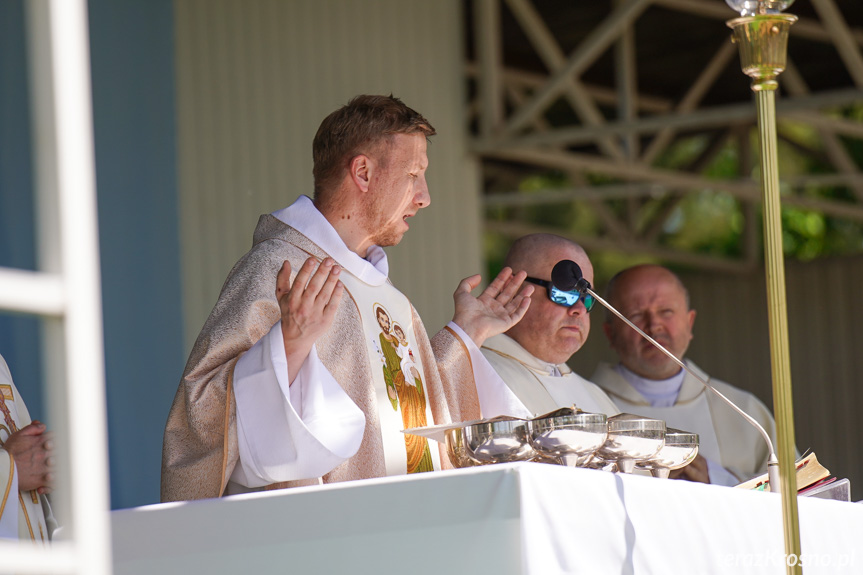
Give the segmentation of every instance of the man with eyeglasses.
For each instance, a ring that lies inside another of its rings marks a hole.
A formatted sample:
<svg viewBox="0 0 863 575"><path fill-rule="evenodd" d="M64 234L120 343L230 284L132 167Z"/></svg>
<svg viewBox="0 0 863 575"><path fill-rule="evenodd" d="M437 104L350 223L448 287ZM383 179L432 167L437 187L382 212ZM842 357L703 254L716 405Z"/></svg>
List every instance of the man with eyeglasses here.
<svg viewBox="0 0 863 575"><path fill-rule="evenodd" d="M533 234L515 240L506 257L505 265L514 269L527 271L526 281L535 284L530 305L521 321L504 333L487 339L482 348L482 352L509 388L534 416L574 405L587 412L614 415L620 411L601 389L573 372L565 363L586 341L590 328L590 311L594 303L592 297L583 298L576 292L560 291L550 283L552 269L560 260L572 260L580 266L586 279L593 282L593 268L587 255L581 246L565 238L549 234Z"/></svg>
<svg viewBox="0 0 863 575"><path fill-rule="evenodd" d="M671 475L685 479L716 484L733 485L766 471L768 449L760 434L725 403L629 326L611 314L607 314L604 329L611 347L619 357L618 365L600 364L591 379L604 389L623 411L665 420L669 426L700 434L700 452L695 462ZM679 277L663 266L644 264L625 269L613 277L607 288L607 301L630 320L759 422L775 440L775 424L769 409L752 394L705 375L690 359L683 359L691 340L696 311L690 308L688 292Z"/></svg>

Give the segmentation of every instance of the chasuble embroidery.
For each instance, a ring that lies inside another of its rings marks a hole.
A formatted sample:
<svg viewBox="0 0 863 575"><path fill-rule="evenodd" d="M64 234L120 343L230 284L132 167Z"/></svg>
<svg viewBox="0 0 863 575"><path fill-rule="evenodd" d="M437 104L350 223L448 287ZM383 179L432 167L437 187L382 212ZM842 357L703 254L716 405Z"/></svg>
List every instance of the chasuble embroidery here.
<svg viewBox="0 0 863 575"><path fill-rule="evenodd" d="M400 410L404 429L427 426L426 414L427 404L426 396L420 372L417 368L405 331L399 324L392 321L390 314L382 304L374 304L374 314L380 327L378 352L383 364L383 374L388 397L394 411ZM407 473L417 473L435 470L428 439L415 435L405 434L404 438L407 461Z"/></svg>

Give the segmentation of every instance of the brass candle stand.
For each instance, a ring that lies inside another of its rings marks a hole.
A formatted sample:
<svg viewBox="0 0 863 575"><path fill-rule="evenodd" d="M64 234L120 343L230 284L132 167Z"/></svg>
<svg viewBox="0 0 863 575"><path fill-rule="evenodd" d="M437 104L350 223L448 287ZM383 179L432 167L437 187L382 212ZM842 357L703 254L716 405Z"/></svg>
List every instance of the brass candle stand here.
<svg viewBox="0 0 863 575"><path fill-rule="evenodd" d="M796 16L777 13L791 2L746 0L742 2L727 0L731 6L740 10L744 15L726 22L733 31L733 41L738 45L743 72L752 79L751 89L755 92L760 140L765 255L774 409L777 427L780 485L787 573L802 573L796 481L794 424L788 336L784 265L782 241L781 207L778 176L775 104L776 78L785 69L787 42L790 26L797 20ZM776 486L771 486L771 491L777 491Z"/></svg>

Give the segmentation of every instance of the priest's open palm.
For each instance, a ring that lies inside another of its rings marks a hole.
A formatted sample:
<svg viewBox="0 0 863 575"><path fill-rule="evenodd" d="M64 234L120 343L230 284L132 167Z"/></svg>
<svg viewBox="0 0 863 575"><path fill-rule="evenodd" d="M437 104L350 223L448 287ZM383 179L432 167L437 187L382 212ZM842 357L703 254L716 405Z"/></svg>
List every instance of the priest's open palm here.
<svg viewBox="0 0 863 575"><path fill-rule="evenodd" d="M277 277L276 295L281 313L281 327L288 367L289 382L293 382L301 366L309 354L316 340L328 330L332 323L345 287L338 279L341 269L332 258L325 258L319 265L316 258L310 257L303 264L292 284L290 280L291 268L289 261L284 261Z"/></svg>
<svg viewBox="0 0 863 575"><path fill-rule="evenodd" d="M477 298L470 293L480 285L481 275L475 275L462 280L454 293L455 311L453 321L469 335L477 346L481 346L487 338L504 332L521 320L530 304L530 296L534 289L532 285L523 283L527 273L523 271L514 274L509 267L505 267L498 275L482 292Z"/></svg>

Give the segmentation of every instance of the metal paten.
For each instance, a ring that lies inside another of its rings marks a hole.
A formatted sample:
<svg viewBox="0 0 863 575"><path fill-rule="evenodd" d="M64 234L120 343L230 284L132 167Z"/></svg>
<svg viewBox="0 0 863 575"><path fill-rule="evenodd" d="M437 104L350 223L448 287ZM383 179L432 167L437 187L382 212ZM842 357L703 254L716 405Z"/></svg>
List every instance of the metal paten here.
<svg viewBox="0 0 863 575"><path fill-rule="evenodd" d="M500 463L531 460L538 455L528 440L527 420L501 417L463 427L463 433L465 452L470 459L480 464Z"/></svg>
<svg viewBox="0 0 863 575"><path fill-rule="evenodd" d="M636 467L650 470L653 477L667 478L670 471L682 468L691 463L698 454L699 444L699 436L695 433L667 427L663 447L653 456L649 460L637 463Z"/></svg>
<svg viewBox="0 0 863 575"><path fill-rule="evenodd" d="M614 462L618 471L631 474L635 466L636 462L645 461L657 454L663 446L666 432L666 426L663 420L651 419L631 414L624 413L608 418L607 424L608 432L606 442L596 451L596 457L603 462Z"/></svg>
<svg viewBox="0 0 863 575"><path fill-rule="evenodd" d="M544 415L527 422L529 440L534 449L542 455L559 459L562 464L581 467L586 465L599 447L605 443L608 433L607 416L603 414L570 411L570 413Z"/></svg>

